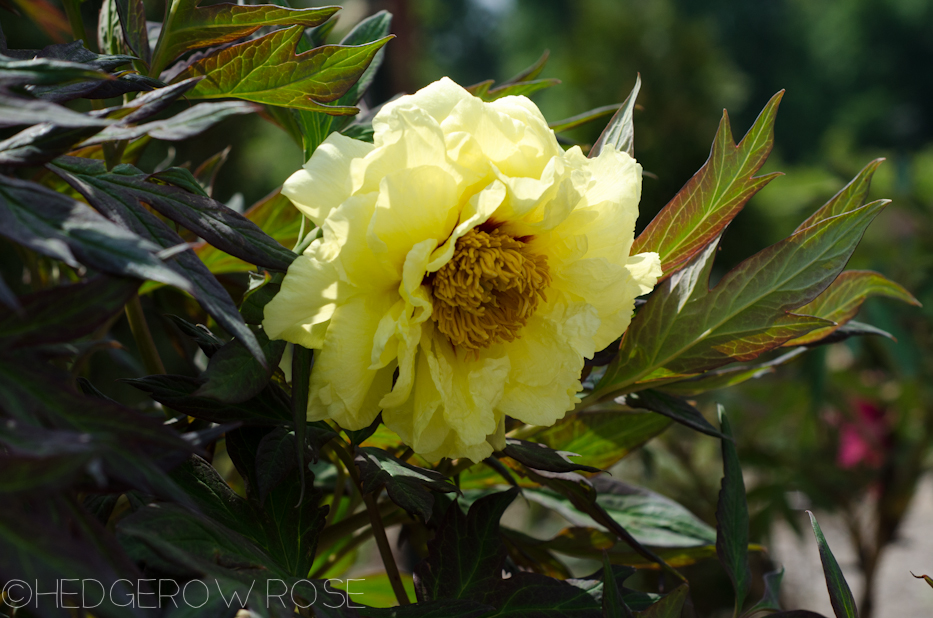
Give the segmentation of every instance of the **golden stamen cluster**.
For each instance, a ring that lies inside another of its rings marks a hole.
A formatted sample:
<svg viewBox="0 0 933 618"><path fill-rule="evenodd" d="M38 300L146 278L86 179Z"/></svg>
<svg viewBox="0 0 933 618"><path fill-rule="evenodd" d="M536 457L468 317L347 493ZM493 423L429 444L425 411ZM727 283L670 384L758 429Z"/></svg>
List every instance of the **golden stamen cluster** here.
<svg viewBox="0 0 933 618"><path fill-rule="evenodd" d="M472 352L503 341L513 341L536 309L540 300L546 300L545 290L551 281L546 258L529 251L525 243L495 229L490 232L473 229L457 241L454 256L433 277L433 317L439 330L455 346Z"/></svg>

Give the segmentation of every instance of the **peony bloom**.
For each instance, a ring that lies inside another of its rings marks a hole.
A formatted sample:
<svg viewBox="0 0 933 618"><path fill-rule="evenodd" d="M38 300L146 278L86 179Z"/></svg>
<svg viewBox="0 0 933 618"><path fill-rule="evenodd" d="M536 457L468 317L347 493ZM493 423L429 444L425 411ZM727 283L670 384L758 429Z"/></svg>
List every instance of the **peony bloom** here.
<svg viewBox="0 0 933 618"><path fill-rule="evenodd" d="M268 336L318 350L312 374L308 420L332 419L346 429L366 428L382 410L384 423L428 460L465 457L477 462L504 446L504 416L534 425L551 425L577 404L583 360L617 339L630 323L635 298L651 290L661 272L657 253L629 256L641 187L641 168L629 155L609 147L590 160L576 147L564 152L537 107L525 97L507 97L487 104L446 78L385 105L373 120L374 145L333 133L304 166L287 180L282 191L323 233L290 267L278 295L266 306L264 326Z"/></svg>

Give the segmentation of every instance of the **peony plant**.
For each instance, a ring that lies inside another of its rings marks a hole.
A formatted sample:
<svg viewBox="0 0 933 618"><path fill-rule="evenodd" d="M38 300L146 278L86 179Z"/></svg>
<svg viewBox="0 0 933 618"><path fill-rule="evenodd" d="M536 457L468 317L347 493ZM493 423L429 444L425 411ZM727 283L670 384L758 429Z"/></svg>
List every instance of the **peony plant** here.
<svg viewBox="0 0 933 618"><path fill-rule="evenodd" d="M635 238L643 169L634 158L633 112L641 80L622 104L549 123L527 96L556 82L537 78L547 58L499 87L488 81L465 88L446 78L362 114L358 107L389 42L391 16L383 11L362 21L338 43L327 43L337 9L169 0L157 35L151 37L142 0L103 0L93 42L79 0L64 0L65 13L45 2L43 28L70 23L74 40L31 51L0 46L0 121L9 133L0 144L0 237L9 260L0 271L0 456L4 505L0 512L0 614L56 617L69 609L94 615L396 617L680 616L694 591L679 568L698 563L723 571L733 584L735 617L817 615L779 606L780 571L753 579L745 488L732 429L724 410L711 422L688 398L750 380L816 346L879 331L851 320L869 294L917 303L906 290L877 273L843 270L864 231L887 201L866 202L874 161L785 240L764 249L709 285L718 240L747 201L776 175L756 176L771 150L779 92L737 145L724 115L707 163ZM302 169L243 215L212 197L213 177L224 153L193 167L137 168L152 141L187 141L227 117L258 113L279 125L306 155ZM715 522L705 522L666 497L604 473L677 422L722 445L723 476ZM507 526L501 518L518 494L571 524L551 539ZM812 523L836 616L857 616L854 600L815 518ZM564 147L558 133L614 114L597 142ZM383 568L351 578L362 545L373 538ZM100 376L122 363L134 376L123 381L147 396L143 405ZM400 549L393 550L386 529L397 529ZM107 594L85 597L90 580ZM54 585L54 598L34 595Z"/></svg>

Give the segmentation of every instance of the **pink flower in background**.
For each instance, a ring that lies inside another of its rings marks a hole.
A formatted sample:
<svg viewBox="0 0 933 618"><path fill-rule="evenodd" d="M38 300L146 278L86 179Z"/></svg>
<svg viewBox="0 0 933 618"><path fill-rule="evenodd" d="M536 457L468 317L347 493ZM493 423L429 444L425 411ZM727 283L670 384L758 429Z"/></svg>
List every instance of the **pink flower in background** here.
<svg viewBox="0 0 933 618"><path fill-rule="evenodd" d="M839 449L837 455L837 464L843 469L849 469L861 465L871 468L879 468L883 463L889 440L889 429L885 411L870 401L859 399L854 402L855 417L852 421L847 419L839 421Z"/></svg>

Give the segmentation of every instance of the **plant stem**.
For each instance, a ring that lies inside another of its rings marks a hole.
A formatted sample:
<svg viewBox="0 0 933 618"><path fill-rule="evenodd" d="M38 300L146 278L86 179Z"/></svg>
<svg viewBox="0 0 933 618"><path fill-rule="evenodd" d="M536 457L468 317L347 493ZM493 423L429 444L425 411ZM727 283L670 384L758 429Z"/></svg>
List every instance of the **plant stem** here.
<svg viewBox="0 0 933 618"><path fill-rule="evenodd" d="M151 374L166 374L165 369L157 350L149 328L145 318L139 297L136 295L126 304L125 309L130 328L139 349L146 370Z"/></svg>
<svg viewBox="0 0 933 618"><path fill-rule="evenodd" d="M363 499L370 517L373 533L388 577L398 602L400 606L409 605L410 601L404 588L399 571L389 544L381 516L372 494L364 494Z"/></svg>
<svg viewBox="0 0 933 618"><path fill-rule="evenodd" d="M399 571L390 547L386 534L381 512L372 493L364 493L355 465L351 455L342 441L335 439L329 443L335 453L343 462L354 481L365 504L379 552L386 570L387 575L396 597L400 606L409 605L410 601L404 588Z"/></svg>

